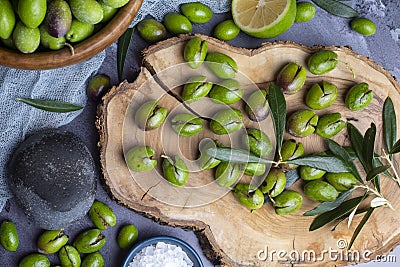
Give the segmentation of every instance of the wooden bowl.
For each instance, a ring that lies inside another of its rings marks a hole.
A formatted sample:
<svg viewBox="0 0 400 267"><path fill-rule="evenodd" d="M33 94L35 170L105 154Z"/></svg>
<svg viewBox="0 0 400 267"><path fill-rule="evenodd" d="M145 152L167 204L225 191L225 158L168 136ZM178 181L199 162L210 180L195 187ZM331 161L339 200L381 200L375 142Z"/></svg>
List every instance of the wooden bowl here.
<svg viewBox="0 0 400 267"><path fill-rule="evenodd" d="M74 55L72 55L70 49L66 47L57 51L35 52L31 54L24 54L16 50L13 50L0 46L0 65L21 69L39 70L48 69L52 69L72 65L92 57L108 47L122 35L129 26L141 7L143 0L131 0L130 2L120 9L113 19L106 24L102 29L87 39L77 44L73 45L74 49Z"/></svg>

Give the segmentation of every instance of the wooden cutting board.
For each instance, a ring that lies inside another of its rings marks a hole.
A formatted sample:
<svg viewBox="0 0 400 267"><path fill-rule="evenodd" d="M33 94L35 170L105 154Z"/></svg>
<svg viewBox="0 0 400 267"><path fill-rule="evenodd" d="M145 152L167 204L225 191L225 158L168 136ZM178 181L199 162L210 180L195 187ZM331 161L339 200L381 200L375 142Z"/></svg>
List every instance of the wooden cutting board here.
<svg viewBox="0 0 400 267"><path fill-rule="evenodd" d="M198 144L204 138L216 138L226 145L236 141L227 137L213 135L205 122L205 129L201 134L191 137L178 137L171 129L168 119L162 128L147 132L139 131L134 121L134 114L140 104L150 99L159 99L160 105L166 107L172 113L197 113L205 117L210 116L223 106L213 104L207 99L185 106L178 100L182 89L181 82L195 74L210 75L205 68L194 72L183 65L183 47L191 36L183 36L169 39L152 46L143 52L144 66L135 82L130 84L125 82L111 90L103 99L103 104L99 106L97 125L100 135L101 163L105 182L111 195L122 204L161 223L194 231L199 238L204 251L208 258L216 264L232 266L340 266L353 264L358 252L362 263L392 250L400 242L400 201L400 187L394 182L382 176L382 193L390 200L396 211L385 208L378 208L365 226L352 248L353 259L344 257L346 246L362 216L356 216L349 230L346 223L341 223L332 232L333 224L312 232L307 231L314 218L301 215L318 204L303 197L303 207L293 215L277 216L269 203L262 208L253 212L244 207L227 191L215 186L212 170L198 171L195 160L198 156ZM345 64L339 64L335 70L325 75L317 76L307 73L307 83L302 91L294 95L286 96L288 113L305 108L304 99L308 88L314 83L324 80L334 83L339 89L339 97L332 107L317 112L318 115L335 112L340 112L345 120L350 121L363 133L373 121L377 126L376 152L382 148L382 120L381 115L383 103L388 95L392 98L396 111L400 110L400 86L388 72L369 59L354 52L348 47L308 47L289 42L267 43L255 50L237 48L207 36L197 35L209 42L209 51L223 52L236 60L240 72L239 79L244 84L247 96L255 87L253 82L261 87L274 80L279 70L290 61L305 66L309 55L320 49L332 49L339 55L339 59L352 67L356 75L355 79ZM187 188L183 189L171 186L161 177L161 154L184 156L191 170ZM144 144L152 146L156 150L159 163L155 170L145 173L131 173L126 166L124 154L131 147ZM348 110L344 103L345 93L353 84L367 82L375 94L373 101L365 110L355 112ZM306 138L296 139L305 145L306 153L318 152L327 149L324 141L314 134ZM270 117L259 126L274 140ZM343 145L349 142L346 129L333 139ZM299 181L291 188L302 193L303 182ZM232 107L243 110L243 103L237 103ZM247 127L257 125L244 118ZM332 259L325 251L333 251ZM286 139L294 137L286 135ZM362 252L368 256L363 258ZM311 253L311 259L306 256Z"/></svg>

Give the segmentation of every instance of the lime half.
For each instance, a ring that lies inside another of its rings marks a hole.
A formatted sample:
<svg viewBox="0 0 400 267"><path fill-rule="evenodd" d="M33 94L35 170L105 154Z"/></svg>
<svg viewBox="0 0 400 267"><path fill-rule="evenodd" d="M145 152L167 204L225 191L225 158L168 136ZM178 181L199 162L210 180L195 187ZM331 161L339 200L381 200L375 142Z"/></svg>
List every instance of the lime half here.
<svg viewBox="0 0 400 267"><path fill-rule="evenodd" d="M281 34L291 27L294 22L296 15L296 0L232 0L232 15L235 23L241 30L252 36L260 38L273 38Z"/></svg>

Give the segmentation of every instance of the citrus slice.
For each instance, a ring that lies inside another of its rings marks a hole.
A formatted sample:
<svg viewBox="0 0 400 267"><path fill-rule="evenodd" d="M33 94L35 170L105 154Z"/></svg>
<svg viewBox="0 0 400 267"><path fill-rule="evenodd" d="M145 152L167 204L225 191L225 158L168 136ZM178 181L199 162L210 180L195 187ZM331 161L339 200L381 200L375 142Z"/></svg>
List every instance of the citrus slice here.
<svg viewBox="0 0 400 267"><path fill-rule="evenodd" d="M291 27L294 22L296 15L296 0L232 0L232 15L235 23L241 30L252 36L260 38L273 38L281 34Z"/></svg>

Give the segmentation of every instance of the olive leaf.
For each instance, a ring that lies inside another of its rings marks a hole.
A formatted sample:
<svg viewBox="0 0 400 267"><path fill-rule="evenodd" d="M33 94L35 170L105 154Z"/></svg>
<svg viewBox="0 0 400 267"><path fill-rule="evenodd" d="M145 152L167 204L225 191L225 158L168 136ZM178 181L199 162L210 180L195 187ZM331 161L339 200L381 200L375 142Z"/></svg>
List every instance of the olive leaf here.
<svg viewBox="0 0 400 267"><path fill-rule="evenodd" d="M17 100L24 103L39 109L51 112L63 113L75 111L82 109L83 107L81 106L66 102L59 101L53 100L43 100L39 99L23 98L16 98L16 101Z"/></svg>
<svg viewBox="0 0 400 267"><path fill-rule="evenodd" d="M371 127L367 129L367 130L364 136L362 144L363 146L363 157L365 161L366 167L366 171L369 172L373 167L374 151L375 143L376 131L376 127L374 123L371 123Z"/></svg>
<svg viewBox="0 0 400 267"><path fill-rule="evenodd" d="M374 208L379 207L390 203L389 202L387 199L381 197L377 197L373 199L372 199L370 203L370 207Z"/></svg>
<svg viewBox="0 0 400 267"><path fill-rule="evenodd" d="M357 211L360 204L360 202L353 210L349 215L348 218L348 223L347 225L349 229L351 224L351 223Z"/></svg>
<svg viewBox="0 0 400 267"><path fill-rule="evenodd" d="M122 81L123 73L125 62L125 61L128 51L134 30L134 28L128 28L122 36L118 39L117 50L117 62L118 78L120 82Z"/></svg>
<svg viewBox="0 0 400 267"><path fill-rule="evenodd" d="M205 150L206 154L210 156L219 160L228 162L237 163L243 163L258 162L266 164L269 164L274 163L273 161L261 158L256 156L252 154L246 150L232 148L224 147L218 147L214 148L209 148Z"/></svg>
<svg viewBox="0 0 400 267"><path fill-rule="evenodd" d="M329 13L333 15L345 18L351 18L358 17L359 13L351 7L345 4L335 0L312 0L315 4Z"/></svg>
<svg viewBox="0 0 400 267"><path fill-rule="evenodd" d="M391 151L396 141L397 126L396 121L396 115L393 103L390 97L387 97L384 103L383 110L383 130L385 141L387 151ZM390 158L392 158L392 155L390 155Z"/></svg>
<svg viewBox="0 0 400 267"><path fill-rule="evenodd" d="M287 189L291 186L298 180L300 179L300 176L297 169L293 169L295 170L290 170L285 173L286 177L286 184L285 189Z"/></svg>
<svg viewBox="0 0 400 267"><path fill-rule="evenodd" d="M365 169L367 168L363 154L363 137L361 133L359 131L353 124L349 123L348 122L347 127L352 146L356 155L358 158L364 169L364 170L368 171Z"/></svg>
<svg viewBox="0 0 400 267"><path fill-rule="evenodd" d="M336 200L332 202L323 202L319 205L315 207L315 208L304 213L303 216L313 216L321 214L327 212L336 208L354 191L354 188L350 189L341 193L340 194Z"/></svg>
<svg viewBox="0 0 400 267"><path fill-rule="evenodd" d="M389 154L395 154L400 152L400 138L393 146L389 152Z"/></svg>
<svg viewBox="0 0 400 267"><path fill-rule="evenodd" d="M330 155L307 155L309 156L305 156L290 160L286 161L286 163L307 166L318 169L333 173L348 172L352 171L351 170L346 162L336 156Z"/></svg>
<svg viewBox="0 0 400 267"><path fill-rule="evenodd" d="M355 230L350 241L348 246L348 250L350 250L355 240L365 224L368 220L375 208L371 208L373 207L369 208L367 212L362 219Z"/></svg>
<svg viewBox="0 0 400 267"><path fill-rule="evenodd" d="M334 209L319 215L315 218L309 228L309 231L313 231L320 228L329 223L347 214L356 207L360 203L361 203L364 198L364 196L360 196L360 197L353 198L345 201L340 204L339 206Z"/></svg>
<svg viewBox="0 0 400 267"><path fill-rule="evenodd" d="M375 178L380 174L383 173L391 167L390 165L382 165L384 166L379 166L374 168L368 172L366 179L366 181L369 181Z"/></svg>
<svg viewBox="0 0 400 267"><path fill-rule="evenodd" d="M350 171L356 178L360 183L364 183L364 182L358 171L356 166L352 160L352 159L345 149L342 147L336 142L328 138L327 143L328 141L328 146L331 152L335 155L342 159L348 166L348 168L352 171Z"/></svg>
<svg viewBox="0 0 400 267"><path fill-rule="evenodd" d="M276 84L270 82L269 90L268 101L270 108L271 116L272 116L276 139L276 150L278 151L279 159L281 159L281 149L283 141L284 134L286 122L286 101L282 91Z"/></svg>

